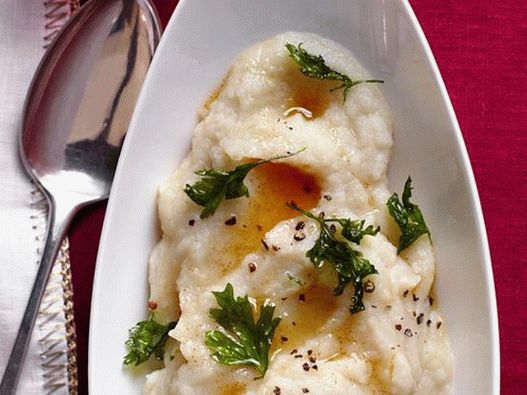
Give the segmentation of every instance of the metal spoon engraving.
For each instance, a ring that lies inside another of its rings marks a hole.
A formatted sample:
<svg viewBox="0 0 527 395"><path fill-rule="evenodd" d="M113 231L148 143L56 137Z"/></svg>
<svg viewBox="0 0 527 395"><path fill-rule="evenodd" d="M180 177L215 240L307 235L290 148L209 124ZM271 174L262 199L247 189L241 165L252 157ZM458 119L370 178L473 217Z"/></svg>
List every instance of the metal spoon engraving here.
<svg viewBox="0 0 527 395"><path fill-rule="evenodd" d="M72 217L80 208L108 197L121 147L141 86L160 36L160 27L157 14L149 0L91 0L77 12L58 35L46 53L33 80L25 105L23 127L20 139L20 153L24 166L49 203L47 239L36 278L0 387L0 395L11 395L15 393L35 321L48 278L61 241Z"/></svg>

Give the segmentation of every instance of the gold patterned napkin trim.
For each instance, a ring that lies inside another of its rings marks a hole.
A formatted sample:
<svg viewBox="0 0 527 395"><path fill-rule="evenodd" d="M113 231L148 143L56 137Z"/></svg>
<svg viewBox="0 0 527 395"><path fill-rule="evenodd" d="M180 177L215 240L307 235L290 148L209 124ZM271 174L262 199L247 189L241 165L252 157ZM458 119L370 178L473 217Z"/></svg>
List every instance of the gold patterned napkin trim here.
<svg viewBox="0 0 527 395"><path fill-rule="evenodd" d="M77 395L78 391L77 361L76 344L76 334L74 318L73 289L72 285L71 266L69 251L69 242L66 237L62 243L60 260L62 268L62 282L64 301L64 310L66 322L67 359L68 383L70 395Z"/></svg>
<svg viewBox="0 0 527 395"><path fill-rule="evenodd" d="M62 27L72 14L80 5L78 0L44 0L45 14L45 30L46 32L43 38L44 40L44 48L47 48L51 43Z"/></svg>

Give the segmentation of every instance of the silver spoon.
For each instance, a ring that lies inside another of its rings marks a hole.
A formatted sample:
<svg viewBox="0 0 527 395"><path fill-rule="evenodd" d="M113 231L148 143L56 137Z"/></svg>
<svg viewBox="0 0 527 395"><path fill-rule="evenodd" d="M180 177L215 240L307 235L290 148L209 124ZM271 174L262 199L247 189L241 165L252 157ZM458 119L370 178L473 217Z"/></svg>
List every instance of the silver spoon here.
<svg viewBox="0 0 527 395"><path fill-rule="evenodd" d="M160 36L160 27L157 14L149 0L91 0L77 12L58 35L46 53L33 80L26 102L20 145L20 152L25 168L47 199L49 206L47 239L36 278L0 387L0 395L14 395L46 284L60 244L72 217L80 208L108 197L121 147L138 94Z"/></svg>

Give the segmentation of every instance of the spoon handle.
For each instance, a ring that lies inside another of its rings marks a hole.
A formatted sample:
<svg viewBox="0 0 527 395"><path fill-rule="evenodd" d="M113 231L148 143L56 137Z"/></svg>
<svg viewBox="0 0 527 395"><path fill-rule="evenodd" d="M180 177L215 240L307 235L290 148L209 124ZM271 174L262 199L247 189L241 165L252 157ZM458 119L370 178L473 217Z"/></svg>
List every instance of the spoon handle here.
<svg viewBox="0 0 527 395"><path fill-rule="evenodd" d="M49 207L47 236L43 254L36 277L22 321L6 367L0 386L0 395L14 395L23 366L26 354L47 282L61 242L73 213L73 208L64 209L56 206L54 201L48 196Z"/></svg>

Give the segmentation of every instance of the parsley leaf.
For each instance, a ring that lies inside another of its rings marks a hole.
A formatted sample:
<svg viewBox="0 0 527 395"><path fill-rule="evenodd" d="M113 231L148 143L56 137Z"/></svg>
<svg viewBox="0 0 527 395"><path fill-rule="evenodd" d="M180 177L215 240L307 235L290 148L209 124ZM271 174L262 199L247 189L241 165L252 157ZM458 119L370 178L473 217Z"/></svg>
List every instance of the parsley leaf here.
<svg viewBox="0 0 527 395"><path fill-rule="evenodd" d="M124 358L124 365L133 365L137 366L147 361L153 353L158 360L163 360L164 348L165 344L168 338L168 332L176 326L177 321L170 322L166 325L162 325L155 320L152 313L147 320L138 322L129 332L129 338L125 343L129 352Z"/></svg>
<svg viewBox="0 0 527 395"><path fill-rule="evenodd" d="M374 236L380 231L380 227L375 228L371 225L365 228L364 229L365 220L352 220L345 218L333 218L325 220L326 223L331 222L335 222L339 223L342 227L341 232L342 236L353 243L360 244L361 239L366 235L370 235Z"/></svg>
<svg viewBox="0 0 527 395"><path fill-rule="evenodd" d="M282 319L278 317L273 318L275 306L267 301L259 306L260 317L256 323L248 296L234 298L233 286L229 282L223 292L213 292L219 307L209 309L210 316L226 331L212 330L207 332L205 336L205 344L212 353L212 358L220 364L229 365L246 365L253 366L263 378L269 363L269 350L276 328Z"/></svg>
<svg viewBox="0 0 527 395"><path fill-rule="evenodd" d="M324 262L332 264L337 274L338 284L334 290L334 295L341 295L348 284L352 283L354 287L350 312L353 314L364 310L363 297L363 279L369 275L378 273L374 266L366 259L362 255L360 251L355 250L349 242L358 244L365 235L376 235L381 227L374 228L373 226L364 227L364 220L352 220L344 218L336 218L324 219L300 208L292 202L287 206L318 222L320 226L320 234L313 247L307 251L306 255L316 267L321 267ZM337 229L331 222L339 223L341 227L340 233L344 240L337 237Z"/></svg>
<svg viewBox="0 0 527 395"><path fill-rule="evenodd" d="M402 198L402 204L396 192L391 196L386 203L390 214L396 221L402 233L399 241L398 254L409 246L421 236L427 233L430 238L430 232L426 224L421 211L418 206L410 202L412 194L411 178L409 176L404 186Z"/></svg>
<svg viewBox="0 0 527 395"><path fill-rule="evenodd" d="M341 84L331 89L331 92L336 90L343 89L343 99L345 100L350 89L354 86L361 83L383 83L384 81L376 79L362 80L352 80L347 76L332 69L326 65L324 58L320 55L316 56L309 53L304 49L302 47L302 43L300 43L295 47L293 44L287 43L285 45L289 53L290 58L298 65L301 72L307 77L322 80L332 80L341 82Z"/></svg>
<svg viewBox="0 0 527 395"><path fill-rule="evenodd" d="M270 158L266 160L261 160L243 164L236 166L233 170L209 169L196 171L195 173L203 178L191 185L186 183L184 191L189 197L193 201L204 208L200 214L200 218L204 219L214 214L220 203L225 199L232 199L250 195L247 187L244 183L244 179L251 170L260 165L266 163L276 160L288 158L297 154L305 150L304 148L296 152Z"/></svg>

